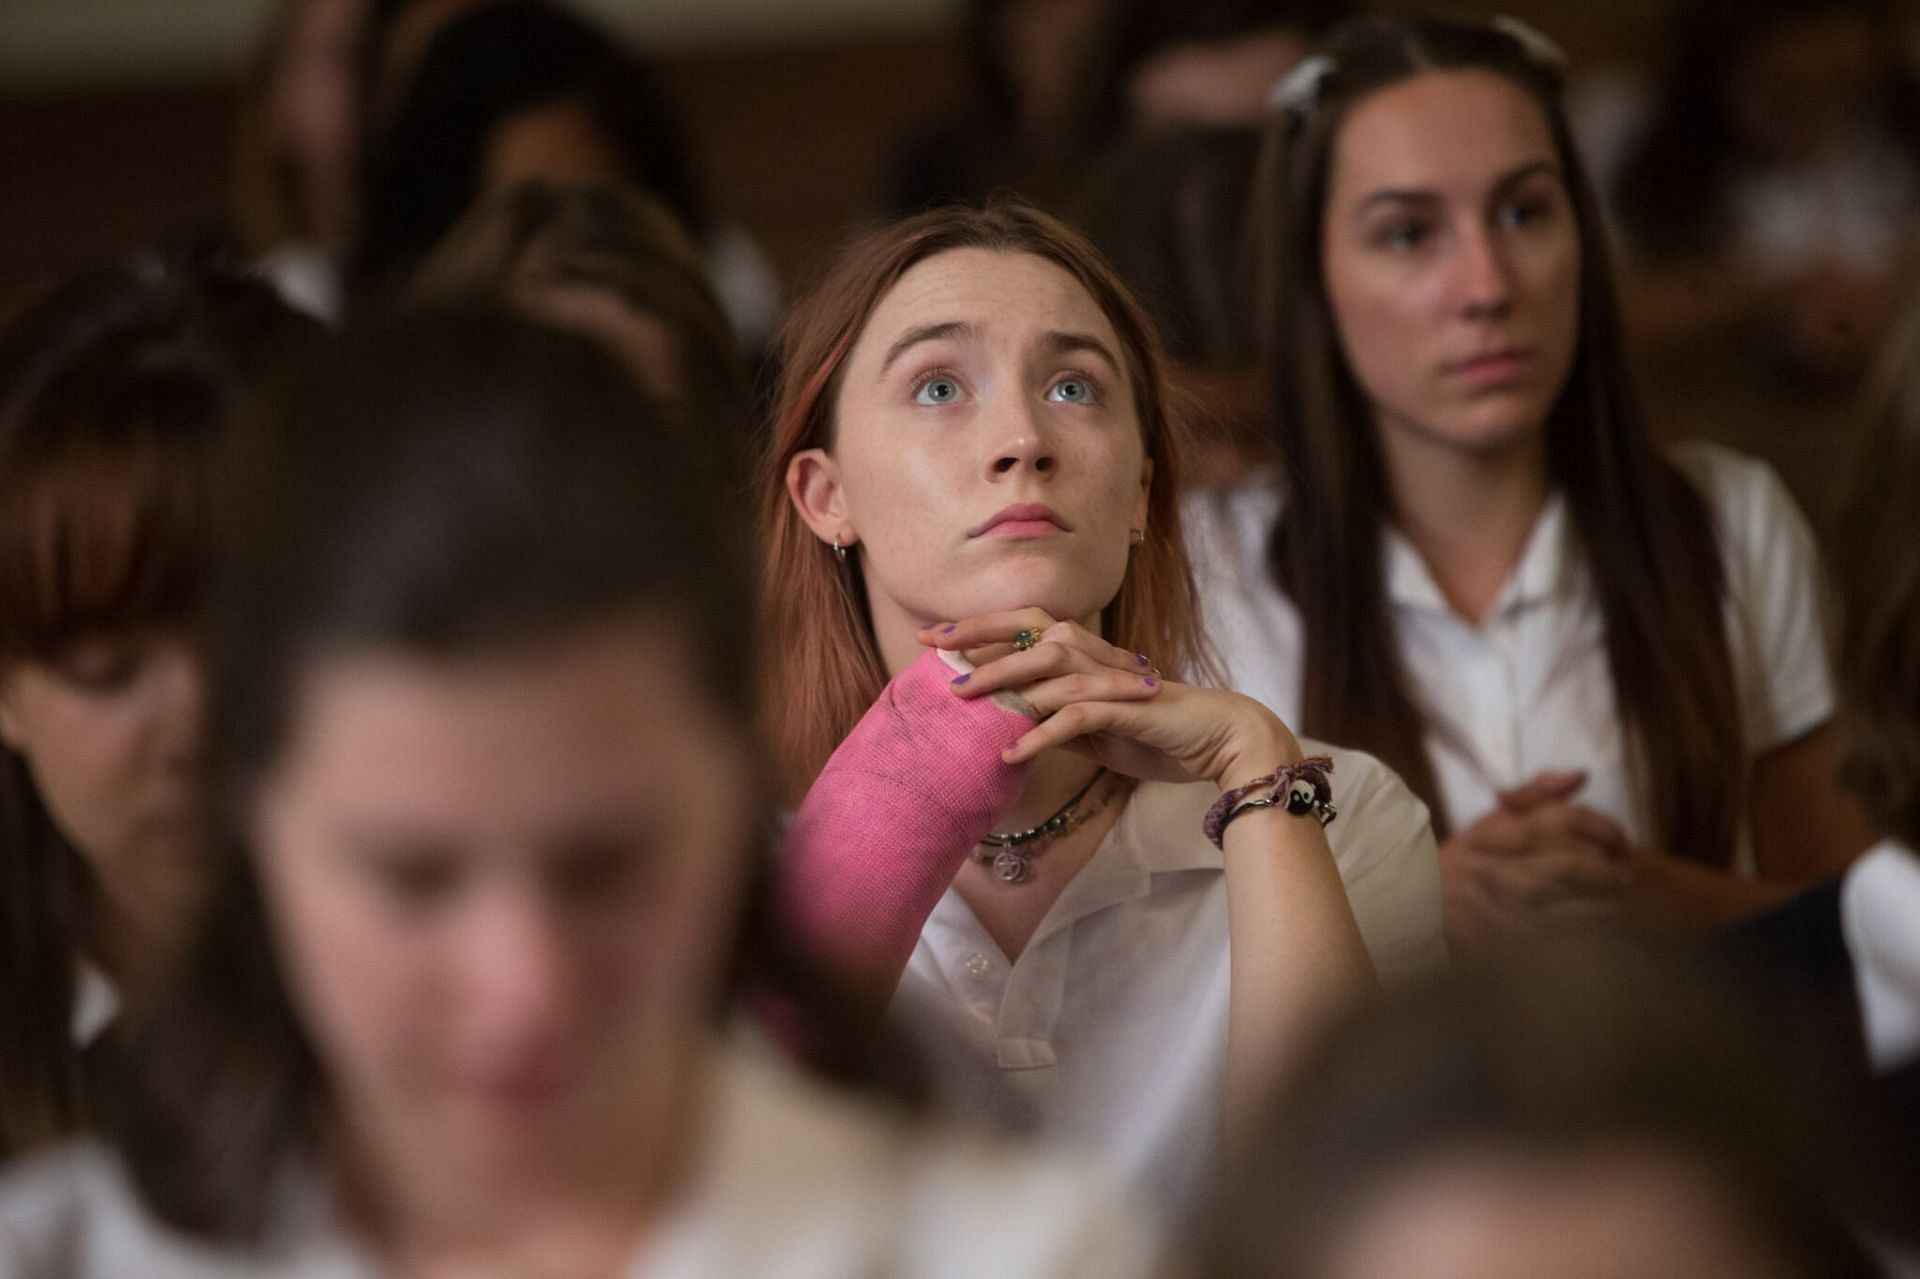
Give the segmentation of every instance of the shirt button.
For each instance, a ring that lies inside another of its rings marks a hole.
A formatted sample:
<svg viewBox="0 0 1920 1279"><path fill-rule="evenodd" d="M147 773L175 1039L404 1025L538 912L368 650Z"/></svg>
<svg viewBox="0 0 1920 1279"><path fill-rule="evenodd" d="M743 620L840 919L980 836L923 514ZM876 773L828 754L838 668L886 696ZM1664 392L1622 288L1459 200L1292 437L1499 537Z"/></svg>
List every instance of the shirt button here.
<svg viewBox="0 0 1920 1279"><path fill-rule="evenodd" d="M967 956L964 962L964 966L969 973L976 976L983 975L989 971L991 965L989 959L982 953L976 951Z"/></svg>

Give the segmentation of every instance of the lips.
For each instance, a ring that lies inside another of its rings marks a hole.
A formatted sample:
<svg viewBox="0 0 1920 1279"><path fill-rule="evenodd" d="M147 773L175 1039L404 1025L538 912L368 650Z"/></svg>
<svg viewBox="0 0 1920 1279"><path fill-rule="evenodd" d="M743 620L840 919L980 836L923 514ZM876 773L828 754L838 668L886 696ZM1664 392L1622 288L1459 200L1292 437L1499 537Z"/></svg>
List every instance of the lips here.
<svg viewBox="0 0 1920 1279"><path fill-rule="evenodd" d="M1451 362L1444 366L1448 373L1480 385L1496 384L1510 380L1520 374L1533 358L1533 352L1525 348L1507 347L1471 356Z"/></svg>
<svg viewBox="0 0 1920 1279"><path fill-rule="evenodd" d="M989 535L1005 536L1041 536L1059 532L1071 532L1071 525L1048 506L1040 503L1021 503L1007 506L987 520L967 532L970 539Z"/></svg>

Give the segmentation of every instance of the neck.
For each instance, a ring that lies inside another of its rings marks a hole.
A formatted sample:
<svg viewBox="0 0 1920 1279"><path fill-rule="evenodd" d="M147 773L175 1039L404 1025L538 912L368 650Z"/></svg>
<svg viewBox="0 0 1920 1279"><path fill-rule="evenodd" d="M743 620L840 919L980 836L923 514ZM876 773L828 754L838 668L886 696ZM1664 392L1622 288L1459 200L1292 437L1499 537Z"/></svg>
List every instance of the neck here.
<svg viewBox="0 0 1920 1279"><path fill-rule="evenodd" d="M1532 433L1522 445L1479 454L1418 438L1411 431L1380 431L1394 521L1428 566L1451 608L1475 626L1483 622L1516 566L1548 497L1548 483L1544 431Z"/></svg>
<svg viewBox="0 0 1920 1279"><path fill-rule="evenodd" d="M98 965L123 997L135 999L155 986L181 957L202 897L198 878L185 874L152 874L140 883L115 882L95 875L86 899L83 947L88 958Z"/></svg>
<svg viewBox="0 0 1920 1279"><path fill-rule="evenodd" d="M701 1043L646 1072L653 1078L633 1081L621 1103L596 1108L589 1123L509 1152L493 1145L483 1153L415 1121L418 1116L371 1105L358 1110L344 1101L335 1134L345 1211L359 1222L397 1273L623 1273L642 1240L686 1175L706 1113L712 1051Z"/></svg>

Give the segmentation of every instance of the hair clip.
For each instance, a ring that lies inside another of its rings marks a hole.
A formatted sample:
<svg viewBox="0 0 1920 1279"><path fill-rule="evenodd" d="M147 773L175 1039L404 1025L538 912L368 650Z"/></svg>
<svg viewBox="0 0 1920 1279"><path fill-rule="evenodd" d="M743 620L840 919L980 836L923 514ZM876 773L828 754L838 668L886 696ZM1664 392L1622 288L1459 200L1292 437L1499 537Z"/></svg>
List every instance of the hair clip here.
<svg viewBox="0 0 1920 1279"><path fill-rule="evenodd" d="M1290 112L1302 118L1310 116L1318 105L1318 98L1325 79L1336 70L1336 64L1330 56L1314 55L1301 60L1287 75L1277 82L1270 94L1269 103L1274 109Z"/></svg>
<svg viewBox="0 0 1920 1279"><path fill-rule="evenodd" d="M1508 15L1492 17L1490 24L1492 28L1506 35L1520 45L1526 56L1535 63L1564 71L1570 65L1570 59L1562 46L1530 24Z"/></svg>

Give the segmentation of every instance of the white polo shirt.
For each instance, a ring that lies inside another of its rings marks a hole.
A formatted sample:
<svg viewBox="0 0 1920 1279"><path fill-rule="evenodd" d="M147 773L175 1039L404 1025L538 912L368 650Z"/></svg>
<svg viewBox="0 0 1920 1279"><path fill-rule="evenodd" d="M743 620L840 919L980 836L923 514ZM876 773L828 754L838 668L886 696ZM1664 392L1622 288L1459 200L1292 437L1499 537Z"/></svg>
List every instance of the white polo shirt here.
<svg viewBox="0 0 1920 1279"><path fill-rule="evenodd" d="M1840 906L1842 935L1852 962L1868 1058L1876 1072L1892 1071L1920 1058L1920 855L1893 840L1884 841L1862 856L1849 869L1842 884Z"/></svg>
<svg viewBox="0 0 1920 1279"><path fill-rule="evenodd" d="M1047 1136L1098 1155L1105 1166L1149 1189L1151 1201L1176 1214L1190 1207L1220 1138L1230 972L1223 854L1201 834L1202 818L1219 793L1211 784L1143 783L1085 866L1062 893L1016 962L1011 965L957 892L949 888L926 924L894 1000L903 1020L937 1017L958 1042L926 1062L943 1093L977 1095L980 1076L995 1071ZM1444 964L1438 859L1425 807L1390 769L1362 753L1303 743L1307 751L1334 756L1333 786L1340 817L1326 830L1360 930L1382 981L1397 985Z"/></svg>
<svg viewBox="0 0 1920 1279"><path fill-rule="evenodd" d="M738 1049L722 1062L709 1121L689 1185L625 1272L630 1279L704 1279L749 1275L769 1279L969 1279L984 1274L1020 1279L1143 1279L1160 1271L1154 1221L1113 1184L1112 1173L971 1138L925 1131L805 1080L775 1061ZM376 1279L380 1268L341 1224L318 1177L309 1170L287 1176L267 1243L256 1249L212 1248L176 1234L144 1212L123 1166L103 1145L89 1140L25 1160L0 1178L0 1279L242 1279Z"/></svg>
<svg viewBox="0 0 1920 1279"><path fill-rule="evenodd" d="M1431 727L1426 742L1452 827L1459 830L1494 809L1497 795L1546 771L1581 769L1590 775L1578 801L1617 820L1636 842L1648 839L1646 816L1632 786L1593 581L1573 538L1563 496L1555 494L1542 512L1514 571L1482 626L1468 623L1450 608L1424 561L1403 536L1389 527L1384 538L1385 581L1402 660ZM1716 524L1727 574L1730 646L1749 759L1792 741L1829 720L1832 704L1816 548L1807 525L1775 474L1765 464L1718 447L1692 444L1676 452L1676 460L1704 493ZM1231 686L1268 704L1291 725L1299 722L1303 657L1300 616L1271 573L1267 548L1284 499L1275 477L1264 476L1230 491L1194 496L1183 511L1209 635L1221 657Z"/></svg>

